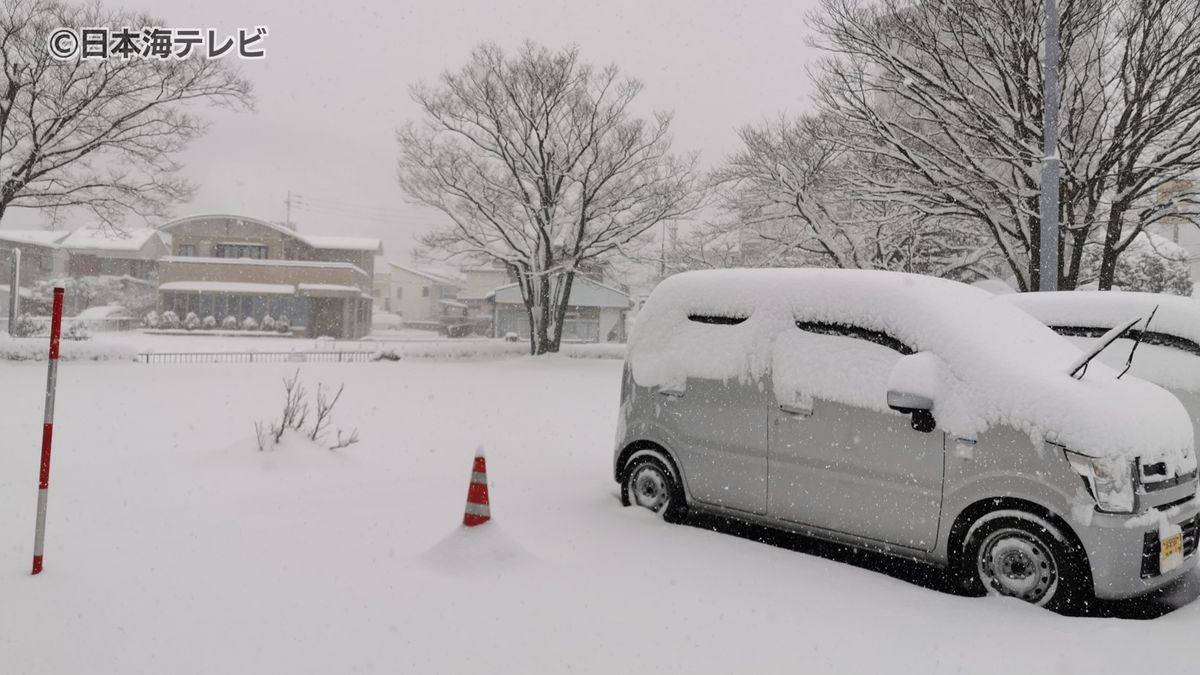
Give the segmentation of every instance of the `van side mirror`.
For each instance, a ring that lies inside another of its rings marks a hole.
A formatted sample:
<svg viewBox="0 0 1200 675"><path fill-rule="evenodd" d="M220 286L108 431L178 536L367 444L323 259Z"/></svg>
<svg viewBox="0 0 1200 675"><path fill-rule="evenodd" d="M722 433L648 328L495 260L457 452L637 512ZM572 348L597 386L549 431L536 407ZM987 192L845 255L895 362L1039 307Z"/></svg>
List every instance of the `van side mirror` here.
<svg viewBox="0 0 1200 675"><path fill-rule="evenodd" d="M902 357L895 365L888 380L887 403L889 407L903 414L911 415L911 425L914 430L924 433L932 432L936 427L936 421L932 413L935 395L938 390L945 364L937 355L929 352L920 352Z"/></svg>
<svg viewBox="0 0 1200 675"><path fill-rule="evenodd" d="M932 413L933 401L929 397L918 394L896 391L887 391L887 402L889 407L903 414L911 415L911 425L914 430L924 433L932 432L936 427L936 421Z"/></svg>

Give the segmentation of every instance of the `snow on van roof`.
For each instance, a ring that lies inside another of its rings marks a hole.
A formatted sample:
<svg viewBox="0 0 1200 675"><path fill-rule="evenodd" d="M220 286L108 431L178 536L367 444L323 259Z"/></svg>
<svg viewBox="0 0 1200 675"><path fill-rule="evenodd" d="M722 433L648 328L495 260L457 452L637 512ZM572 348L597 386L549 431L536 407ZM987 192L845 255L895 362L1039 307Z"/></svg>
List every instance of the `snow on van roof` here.
<svg viewBox="0 0 1200 675"><path fill-rule="evenodd" d="M1174 295L1118 291L1081 291L1037 292L1013 294L1002 297L1005 301L1013 303L1045 324L1056 327L1091 328L1109 329L1131 318L1146 318L1155 307L1159 306L1149 330L1200 343L1200 300Z"/></svg>
<svg viewBox="0 0 1200 675"><path fill-rule="evenodd" d="M1195 466L1191 421L1178 400L1162 388L1137 379L1116 379L1114 370L1094 361L1081 381L1070 378L1065 369L1080 353L1078 348L1017 307L983 290L944 279L881 271L813 269L740 269L691 272L665 279L649 297L630 338L628 357L634 380L642 387L680 387L688 377L748 381L766 376L778 350L795 349L795 341L781 336L801 333L796 321L849 325L885 333L917 352L931 352L945 363L934 398L934 412L943 431L972 438L992 426L1007 424L1029 433L1034 442L1048 440L1094 456L1141 456L1188 469ZM812 383L852 379L857 369L833 357L809 366L802 381L783 383L829 399L830 392L812 390ZM861 405L884 401L886 392L848 390L844 383L834 395L848 398L847 403ZM880 377L863 377L858 387L883 388Z"/></svg>

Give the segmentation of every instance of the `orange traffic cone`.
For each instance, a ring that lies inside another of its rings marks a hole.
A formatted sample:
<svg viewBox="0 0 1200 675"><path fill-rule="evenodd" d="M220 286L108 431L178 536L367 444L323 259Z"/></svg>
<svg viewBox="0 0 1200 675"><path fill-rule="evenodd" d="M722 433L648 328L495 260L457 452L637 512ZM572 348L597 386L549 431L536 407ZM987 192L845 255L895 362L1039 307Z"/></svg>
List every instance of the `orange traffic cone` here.
<svg viewBox="0 0 1200 675"><path fill-rule="evenodd" d="M463 524L468 527L473 527L488 522L490 518L488 487L486 471L486 464L483 447L481 445L475 454L465 510Z"/></svg>

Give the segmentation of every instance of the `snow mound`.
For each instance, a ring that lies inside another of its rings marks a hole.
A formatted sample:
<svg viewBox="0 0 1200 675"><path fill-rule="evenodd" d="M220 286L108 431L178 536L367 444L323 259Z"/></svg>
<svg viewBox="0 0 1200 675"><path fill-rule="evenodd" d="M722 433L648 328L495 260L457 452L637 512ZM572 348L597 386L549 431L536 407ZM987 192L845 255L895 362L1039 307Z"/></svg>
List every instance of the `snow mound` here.
<svg viewBox="0 0 1200 675"><path fill-rule="evenodd" d="M1051 441L1093 456L1143 457L1144 461L1164 461L1185 471L1195 466L1191 420L1177 399L1159 386L1131 378L1118 380L1114 370L1094 361L1081 381L1068 376L1067 367L1081 355L1078 348L1000 296L953 281L894 272L815 269L762 269L688 272L664 280L650 296L631 336L628 359L634 380L642 387L684 388L688 378L762 382L774 368L771 385L780 399L803 394L886 411L887 382L902 353L864 340L825 336L798 327L796 322L848 326L884 333L914 352L930 352L936 359L925 359L924 369L936 375L933 412L942 431L971 438L996 425L1009 425L1028 433L1034 442ZM836 349L849 346L855 353L839 355Z"/></svg>
<svg viewBox="0 0 1200 675"><path fill-rule="evenodd" d="M1005 295L1012 294L1016 292L1008 283L1001 279L982 279L972 283L972 286L989 292L995 295Z"/></svg>
<svg viewBox="0 0 1200 675"><path fill-rule="evenodd" d="M117 360L134 361L137 357L137 351L131 345L91 340L81 341L61 340L60 345L60 353L59 357L61 361L100 361ZM44 361L48 359L49 337L13 338L5 334L0 334L0 361Z"/></svg>
<svg viewBox="0 0 1200 675"><path fill-rule="evenodd" d="M259 450L253 436L206 455L203 461L211 466L219 466L223 469L228 466L248 467L271 473L292 473L301 474L326 472L331 465L345 464L347 460L346 450L332 450L293 430L286 430L278 444L271 445L269 441L263 450Z"/></svg>
<svg viewBox="0 0 1200 675"><path fill-rule="evenodd" d="M525 564L532 560L528 551L506 533L504 529L494 521L473 527L460 526L431 548L419 556L419 561L427 567L440 572L456 575L483 575Z"/></svg>

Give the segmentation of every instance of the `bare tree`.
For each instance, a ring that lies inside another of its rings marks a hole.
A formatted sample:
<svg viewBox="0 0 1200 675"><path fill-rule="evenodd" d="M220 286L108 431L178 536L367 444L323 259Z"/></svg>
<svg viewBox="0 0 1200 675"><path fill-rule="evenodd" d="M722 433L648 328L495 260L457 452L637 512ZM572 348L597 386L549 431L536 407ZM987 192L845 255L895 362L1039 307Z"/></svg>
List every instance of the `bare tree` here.
<svg viewBox="0 0 1200 675"><path fill-rule="evenodd" d="M1094 160L1096 164L1094 193L1110 196L1103 231L1099 280L1100 289L1111 288L1117 275L1118 257L1130 248L1146 228L1169 218L1200 223L1200 194L1192 183L1186 189L1171 191L1169 198L1159 198L1162 189L1200 168L1200 39L1200 3L1195 0L1126 0L1116 4L1116 53L1109 57L1117 63L1113 68L1113 86L1108 87L1109 132Z"/></svg>
<svg viewBox="0 0 1200 675"><path fill-rule="evenodd" d="M693 242L712 232L715 236L703 243L707 253L733 245L724 235L735 231L742 266L810 265L867 269L886 269L966 278L982 276L993 257L985 239L959 220L923 218L900 200L875 200L855 194L854 178L863 171L883 180L887 169L874 156L847 148L835 120L827 116L802 116L745 126L738 132L743 145L714 174L719 190L720 204L729 218L698 230Z"/></svg>
<svg viewBox="0 0 1200 675"><path fill-rule="evenodd" d="M580 268L606 256L655 225L682 218L697 209L701 201L693 156L679 157L671 153L670 114L656 113L649 121L632 116L631 107L643 85L622 75L614 65L599 69L581 62L575 47L555 52L528 42L512 56L490 43L475 48L465 68L442 75L437 86L415 85L410 92L426 118L399 131L399 182L411 199L445 213L451 224L436 229L423 239L424 246L450 256L467 256L503 262L517 281L527 310L533 355L557 351L574 277Z"/></svg>
<svg viewBox="0 0 1200 675"><path fill-rule="evenodd" d="M812 20L822 46L830 55L818 69L819 107L843 123L847 148L873 156L895 173L860 171L852 184L861 199L903 201L925 218L965 218L990 237L992 245L1022 289L1037 288L1040 258L1039 209L1042 121L1042 6L1040 0L891 0L869 5L856 0L823 0L823 11ZM1061 190L1060 285L1071 289L1080 281L1085 247L1102 246L1100 288L1110 287L1116 258L1142 229L1164 217L1193 217L1194 195L1180 194L1167 205L1151 198L1160 186L1199 167L1200 45L1184 36L1195 32L1199 4L1194 0L1069 0L1063 5L1060 30L1064 48L1060 77L1063 87L1059 152L1063 167Z"/></svg>
<svg viewBox="0 0 1200 675"><path fill-rule="evenodd" d="M105 10L98 4L77 6L54 0L9 0L0 6L0 221L9 208L38 208L57 213L59 209L84 208L110 224L127 214L162 215L170 204L190 198L193 188L176 174L179 166L174 156L207 129L205 123L189 110L198 102L238 108L252 108L251 85L225 62L200 58L164 59L55 60L46 46L51 32L58 27L123 26L159 26L165 22L152 17Z"/></svg>

